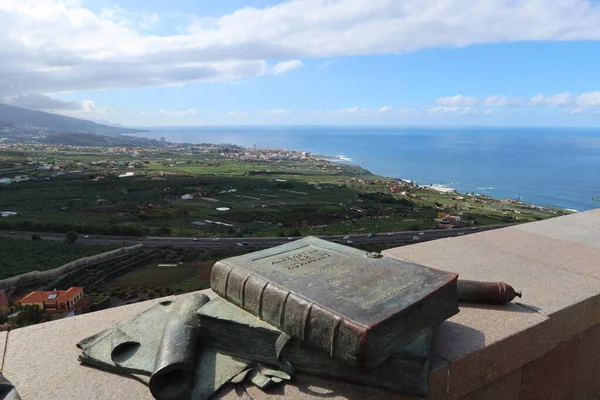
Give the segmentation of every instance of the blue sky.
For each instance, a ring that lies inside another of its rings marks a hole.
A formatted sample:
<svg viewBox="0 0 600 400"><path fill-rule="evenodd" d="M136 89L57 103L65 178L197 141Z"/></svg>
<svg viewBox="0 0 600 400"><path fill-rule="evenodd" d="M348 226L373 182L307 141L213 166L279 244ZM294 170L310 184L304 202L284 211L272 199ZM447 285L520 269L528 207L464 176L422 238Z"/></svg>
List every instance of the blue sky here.
<svg viewBox="0 0 600 400"><path fill-rule="evenodd" d="M3 0L0 4L0 21L8 22L0 30L0 58L11 61L0 67L0 73L9 79L0 80L0 102L85 118L137 126L164 125L264 125L301 124L597 126L600 119L600 8L598 1L497 0L475 3L465 0L430 1L418 0L373 0L219 1Z"/></svg>

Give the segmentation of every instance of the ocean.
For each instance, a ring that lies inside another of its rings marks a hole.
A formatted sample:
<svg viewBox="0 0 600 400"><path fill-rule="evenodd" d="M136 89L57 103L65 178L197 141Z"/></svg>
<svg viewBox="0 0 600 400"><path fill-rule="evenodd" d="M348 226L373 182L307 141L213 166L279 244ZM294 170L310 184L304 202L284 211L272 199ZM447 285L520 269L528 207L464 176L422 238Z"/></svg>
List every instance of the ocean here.
<svg viewBox="0 0 600 400"><path fill-rule="evenodd" d="M458 192L486 194L500 199L511 198L537 205L571 209L581 211L600 207L600 203L591 198L600 198L600 129L567 128L441 128L337 127L254 127L212 127L160 128L139 135L152 138L165 137L167 141L194 143L227 143L264 148L281 148L307 151L315 154L340 156L347 162L358 165L379 175L412 180L420 185L433 184L455 188Z"/></svg>

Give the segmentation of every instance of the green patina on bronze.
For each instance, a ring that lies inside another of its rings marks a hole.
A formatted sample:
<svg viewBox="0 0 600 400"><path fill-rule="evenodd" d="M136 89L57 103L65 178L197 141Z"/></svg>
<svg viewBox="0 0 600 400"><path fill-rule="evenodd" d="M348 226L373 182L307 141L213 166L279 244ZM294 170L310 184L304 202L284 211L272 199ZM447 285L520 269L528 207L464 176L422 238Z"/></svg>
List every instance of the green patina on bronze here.
<svg viewBox="0 0 600 400"><path fill-rule="evenodd" d="M430 268L393 258L374 254L311 236L279 246L219 261L213 267L211 275L211 288L221 297L315 349L348 366L366 372L372 371L389 357L410 343L425 331L458 313L458 298L456 288L457 274Z"/></svg>
<svg viewBox="0 0 600 400"><path fill-rule="evenodd" d="M183 298L177 301L170 314L163 331L162 336L155 359L154 370L149 382L150 391L157 400L183 400L188 396L194 385L194 375L200 347L198 310L204 305L210 301L209 297L203 294L194 294Z"/></svg>
<svg viewBox="0 0 600 400"><path fill-rule="evenodd" d="M224 354L217 349L202 345L199 334L200 330L198 310L210 300L205 294L195 293L174 300L161 302L140 314L116 324L111 328L83 340L76 345L83 351L79 357L81 363L130 376L149 386L152 394L157 400L207 400L224 385L237 377L247 378L256 385L262 388L266 388L283 381L287 374L262 367L255 363Z"/></svg>
<svg viewBox="0 0 600 400"><path fill-rule="evenodd" d="M236 358L251 360L286 371L290 367L295 372L313 375L405 393L423 396L427 394L431 339L431 329L427 330L414 341L404 348L390 356L388 360L371 372L367 373L345 366L323 353L304 346L302 341L288 336L284 344L279 347L282 331L221 298L216 298L200 309L201 340L204 345Z"/></svg>

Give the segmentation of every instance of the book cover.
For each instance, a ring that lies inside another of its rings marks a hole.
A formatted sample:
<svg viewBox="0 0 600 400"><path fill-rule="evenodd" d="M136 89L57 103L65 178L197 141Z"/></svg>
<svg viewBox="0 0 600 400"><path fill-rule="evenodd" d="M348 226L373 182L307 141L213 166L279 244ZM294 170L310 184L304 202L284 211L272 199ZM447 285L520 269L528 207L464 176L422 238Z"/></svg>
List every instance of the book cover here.
<svg viewBox="0 0 600 400"><path fill-rule="evenodd" d="M313 237L307 237L280 246L218 261L213 267L211 275L211 289L222 297L268 323L301 340L308 346L325 353L343 364L368 371L385 361L391 354L404 347L427 329L437 325L458 312L458 301L456 283L458 275L387 257L373 258L364 251Z"/></svg>
<svg viewBox="0 0 600 400"><path fill-rule="evenodd" d="M369 373L364 373L341 364L321 352L305 348L302 341L295 339L289 340L281 352L280 357L291 364L294 371L322 377L328 377L338 380L421 396L425 396L427 392L430 358L431 330L428 329L405 347L392 355L382 364ZM276 343L281 333L280 330L223 299L217 298L200 308L201 340L203 345L238 359L278 367L278 360L276 350Z"/></svg>

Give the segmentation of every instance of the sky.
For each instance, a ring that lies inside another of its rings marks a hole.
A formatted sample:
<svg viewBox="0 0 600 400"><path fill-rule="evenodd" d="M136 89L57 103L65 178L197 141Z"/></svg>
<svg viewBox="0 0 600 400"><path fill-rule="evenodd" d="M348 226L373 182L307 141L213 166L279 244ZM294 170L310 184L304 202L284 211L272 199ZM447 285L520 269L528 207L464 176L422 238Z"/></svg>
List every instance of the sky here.
<svg viewBox="0 0 600 400"><path fill-rule="evenodd" d="M600 115L600 0L297 0L287 1L245 0L0 0L0 102L81 118L133 126L262 125L320 125L567 126L598 127Z"/></svg>

